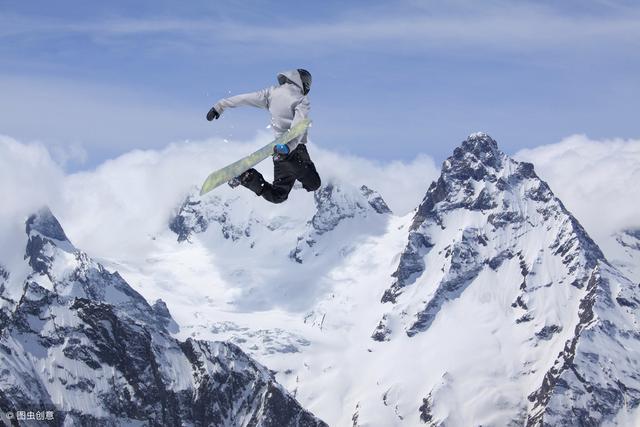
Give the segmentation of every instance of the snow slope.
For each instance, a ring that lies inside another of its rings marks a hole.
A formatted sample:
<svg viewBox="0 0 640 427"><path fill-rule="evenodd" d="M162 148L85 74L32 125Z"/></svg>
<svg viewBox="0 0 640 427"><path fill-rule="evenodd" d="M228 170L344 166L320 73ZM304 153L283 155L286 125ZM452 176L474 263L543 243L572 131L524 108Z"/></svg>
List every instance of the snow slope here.
<svg viewBox="0 0 640 427"><path fill-rule="evenodd" d="M608 239L603 242L603 250L612 263L627 277L640 285L640 229L625 229L611 235Z"/></svg>

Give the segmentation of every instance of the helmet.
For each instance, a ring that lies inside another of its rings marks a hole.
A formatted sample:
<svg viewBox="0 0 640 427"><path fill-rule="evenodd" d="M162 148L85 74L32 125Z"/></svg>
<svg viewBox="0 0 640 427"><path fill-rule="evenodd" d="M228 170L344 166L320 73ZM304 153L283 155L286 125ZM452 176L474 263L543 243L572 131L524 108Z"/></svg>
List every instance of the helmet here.
<svg viewBox="0 0 640 427"><path fill-rule="evenodd" d="M312 77L310 73L307 70L303 69L299 69L297 70L300 76L303 86L303 94L306 95L309 93L312 81Z"/></svg>

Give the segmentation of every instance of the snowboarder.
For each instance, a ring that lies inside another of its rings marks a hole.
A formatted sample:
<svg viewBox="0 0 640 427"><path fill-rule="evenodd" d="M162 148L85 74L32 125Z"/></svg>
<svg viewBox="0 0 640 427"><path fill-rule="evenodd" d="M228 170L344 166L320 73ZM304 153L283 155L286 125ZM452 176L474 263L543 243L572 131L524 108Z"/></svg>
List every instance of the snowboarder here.
<svg viewBox="0 0 640 427"><path fill-rule="evenodd" d="M306 118L310 109L310 104L307 95L310 90L312 79L310 73L303 69L299 69L279 73L277 77L278 85L267 88L256 92L238 95L218 101L210 110L207 115L207 121L218 119L225 109L247 105L261 108L268 109L272 116L272 126L277 136L282 135L297 123ZM272 203L281 203L286 200L296 180L300 181L304 189L308 191L315 191L320 187L321 181L314 164L311 160L306 147L307 131L302 135L285 144L279 144L274 147L274 180L272 184L267 182L259 172L253 168L248 170L229 182L232 187L242 185Z"/></svg>

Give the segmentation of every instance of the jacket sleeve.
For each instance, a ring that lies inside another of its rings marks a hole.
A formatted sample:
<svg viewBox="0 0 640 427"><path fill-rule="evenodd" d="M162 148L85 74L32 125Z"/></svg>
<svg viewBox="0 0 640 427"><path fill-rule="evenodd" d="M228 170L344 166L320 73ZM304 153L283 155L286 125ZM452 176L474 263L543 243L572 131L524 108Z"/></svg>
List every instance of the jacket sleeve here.
<svg viewBox="0 0 640 427"><path fill-rule="evenodd" d="M243 94L219 100L214 106L218 113L222 114L223 111L228 108L233 108L243 106L251 106L265 109L269 108L270 88L268 88L255 92Z"/></svg>
<svg viewBox="0 0 640 427"><path fill-rule="evenodd" d="M310 109L310 104L307 96L304 96L297 106L296 105L294 116L290 128L292 128L304 119L308 117ZM294 150L303 138L305 138L307 134L306 130L302 135L298 137L287 143L291 152Z"/></svg>

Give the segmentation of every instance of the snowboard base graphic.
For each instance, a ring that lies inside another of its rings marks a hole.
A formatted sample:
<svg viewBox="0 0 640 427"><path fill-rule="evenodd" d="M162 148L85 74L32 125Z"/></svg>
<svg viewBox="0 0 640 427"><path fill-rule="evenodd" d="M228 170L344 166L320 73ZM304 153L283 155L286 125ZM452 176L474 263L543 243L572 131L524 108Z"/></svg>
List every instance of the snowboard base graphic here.
<svg viewBox="0 0 640 427"><path fill-rule="evenodd" d="M200 196L208 193L222 184L231 180L259 163L268 157L273 154L273 147L278 144L285 144L298 137L304 133L312 122L308 119L304 119L284 134L269 143L258 150L235 162L223 168L213 172L207 177L202 186L200 192Z"/></svg>

